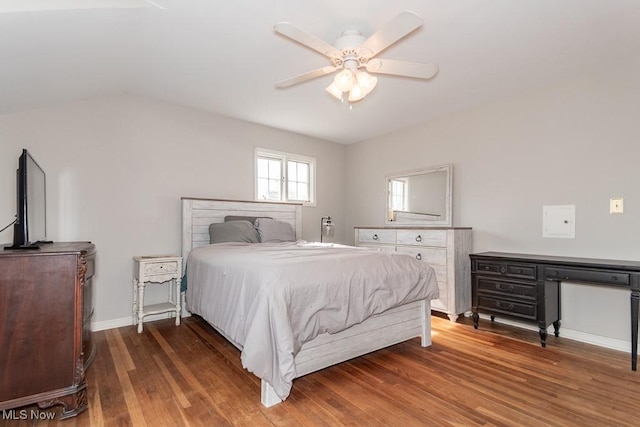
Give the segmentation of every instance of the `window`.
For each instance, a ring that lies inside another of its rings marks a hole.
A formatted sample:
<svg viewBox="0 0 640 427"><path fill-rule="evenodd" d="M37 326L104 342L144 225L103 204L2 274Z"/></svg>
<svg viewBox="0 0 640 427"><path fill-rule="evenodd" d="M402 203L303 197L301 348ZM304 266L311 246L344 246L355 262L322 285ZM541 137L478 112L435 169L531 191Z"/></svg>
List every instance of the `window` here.
<svg viewBox="0 0 640 427"><path fill-rule="evenodd" d="M256 200L264 200L288 202L301 202L307 205L315 205L315 158L262 149L256 149L255 154L256 167L255 196Z"/></svg>
<svg viewBox="0 0 640 427"><path fill-rule="evenodd" d="M391 210L398 211L408 211L408 178L396 178L389 181L389 193L390 201L389 205L391 208Z"/></svg>

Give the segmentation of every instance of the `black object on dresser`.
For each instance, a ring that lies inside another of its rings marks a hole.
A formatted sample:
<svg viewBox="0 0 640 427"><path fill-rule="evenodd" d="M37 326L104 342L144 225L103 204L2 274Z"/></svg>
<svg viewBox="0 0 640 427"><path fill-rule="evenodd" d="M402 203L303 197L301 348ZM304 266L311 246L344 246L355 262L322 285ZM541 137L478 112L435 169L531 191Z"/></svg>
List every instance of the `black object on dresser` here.
<svg viewBox="0 0 640 427"><path fill-rule="evenodd" d="M478 327L479 312L490 314L493 321L495 315L505 315L523 320L536 321L539 327L542 347L546 346L547 326L554 324L555 336L559 335L560 317L560 282L564 280L590 284L628 288L631 292L631 323L632 371L637 369L638 317L640 300L640 262L599 259L566 257L496 252L470 254L472 278L472 305L474 328Z"/></svg>
<svg viewBox="0 0 640 427"><path fill-rule="evenodd" d="M61 418L67 418L78 414L87 408L85 371L95 355L95 346L91 336L90 323L93 312L92 279L95 269L95 246L87 242L42 244L39 250L30 251L18 250L0 250L0 411L37 403L40 409L63 404Z"/></svg>

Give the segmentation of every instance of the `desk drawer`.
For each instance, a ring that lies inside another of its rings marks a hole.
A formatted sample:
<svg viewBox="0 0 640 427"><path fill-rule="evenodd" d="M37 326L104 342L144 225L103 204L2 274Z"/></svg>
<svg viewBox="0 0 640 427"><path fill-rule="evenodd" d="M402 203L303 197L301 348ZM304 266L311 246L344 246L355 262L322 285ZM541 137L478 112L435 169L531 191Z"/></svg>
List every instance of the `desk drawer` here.
<svg viewBox="0 0 640 427"><path fill-rule="evenodd" d="M503 266L499 263L487 261L477 261L476 268L477 273L490 274L498 274L498 275L502 274Z"/></svg>
<svg viewBox="0 0 640 427"><path fill-rule="evenodd" d="M537 304L531 303L518 302L496 298L484 295L480 295L478 299L478 306L481 310L485 310L494 313L501 313L536 321L537 317Z"/></svg>
<svg viewBox="0 0 640 427"><path fill-rule="evenodd" d="M530 300L534 302L537 300L537 285L534 283L530 284L526 283L511 282L482 277L477 277L476 282L476 288L479 293L490 293L503 295L511 297L526 299Z"/></svg>
<svg viewBox="0 0 640 427"><path fill-rule="evenodd" d="M587 271L579 269L550 267L545 267L544 272L544 277L548 280L570 280L603 283L615 286L630 286L630 276L628 273L624 273L601 271Z"/></svg>
<svg viewBox="0 0 640 427"><path fill-rule="evenodd" d="M480 260L476 264L476 270L478 273L489 274L493 274L522 279L531 279L535 280L537 277L537 269L536 265L505 262L484 261Z"/></svg>

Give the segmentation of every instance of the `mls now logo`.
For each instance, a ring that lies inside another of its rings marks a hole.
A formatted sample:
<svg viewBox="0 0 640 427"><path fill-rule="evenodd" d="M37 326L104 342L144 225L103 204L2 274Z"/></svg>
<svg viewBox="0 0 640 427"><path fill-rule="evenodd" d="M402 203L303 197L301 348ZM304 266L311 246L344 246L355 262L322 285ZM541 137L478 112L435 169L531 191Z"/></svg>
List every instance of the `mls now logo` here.
<svg viewBox="0 0 640 427"><path fill-rule="evenodd" d="M56 414L53 412L48 412L36 410L28 410L25 409L21 410L2 410L2 420L53 420Z"/></svg>

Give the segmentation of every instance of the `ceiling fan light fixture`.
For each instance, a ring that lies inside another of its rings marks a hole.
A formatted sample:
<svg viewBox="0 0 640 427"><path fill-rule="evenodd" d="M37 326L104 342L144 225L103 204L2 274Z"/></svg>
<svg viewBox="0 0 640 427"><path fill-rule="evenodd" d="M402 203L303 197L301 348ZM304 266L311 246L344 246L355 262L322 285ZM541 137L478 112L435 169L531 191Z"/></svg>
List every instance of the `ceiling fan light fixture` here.
<svg viewBox="0 0 640 427"><path fill-rule="evenodd" d="M337 88L343 92L347 92L351 90L352 86L357 83L355 77L353 73L350 69L344 69L336 74L333 81Z"/></svg>
<svg viewBox="0 0 640 427"><path fill-rule="evenodd" d="M366 94L363 89L359 84L355 84L351 89L349 92L348 101L350 102L354 102L359 101L364 98Z"/></svg>
<svg viewBox="0 0 640 427"><path fill-rule="evenodd" d="M377 78L362 70L360 70L356 73L356 77L358 84L362 89L364 96L368 95L377 85Z"/></svg>
<svg viewBox="0 0 640 427"><path fill-rule="evenodd" d="M333 81L329 86L324 89L331 95L337 99L342 101L343 93L337 86Z"/></svg>

